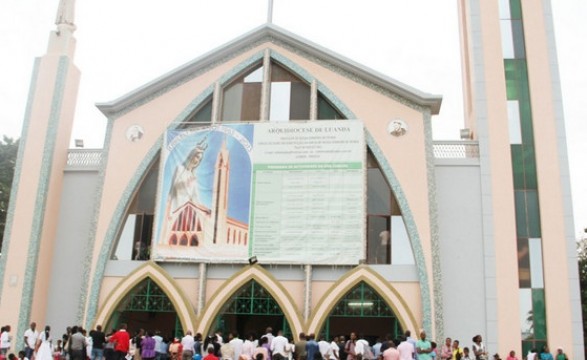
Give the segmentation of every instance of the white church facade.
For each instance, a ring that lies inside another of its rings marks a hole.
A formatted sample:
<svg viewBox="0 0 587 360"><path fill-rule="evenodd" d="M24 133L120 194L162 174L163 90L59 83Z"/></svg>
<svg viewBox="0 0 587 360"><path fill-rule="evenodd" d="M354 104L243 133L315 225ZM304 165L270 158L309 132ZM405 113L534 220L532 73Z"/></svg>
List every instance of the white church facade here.
<svg viewBox="0 0 587 360"><path fill-rule="evenodd" d="M549 0L458 1L461 23L465 126L462 141L440 141L433 138L431 119L441 111L442 96L424 93L269 23L255 29L111 102L96 104L109 123L103 149L68 149L80 74L72 60L75 49L73 1L62 1L47 53L36 61L19 151L0 263L0 320L13 326L13 334L23 334L31 320L61 330L70 325L114 327L125 321L131 329L152 328L174 336L189 330L206 334L217 331L259 332L269 325L296 338L300 332L334 335L359 332L369 339L423 329L440 343L448 335L466 344L479 333L492 353L522 352L545 345L564 347L572 359L584 359L581 309L564 127Z"/></svg>

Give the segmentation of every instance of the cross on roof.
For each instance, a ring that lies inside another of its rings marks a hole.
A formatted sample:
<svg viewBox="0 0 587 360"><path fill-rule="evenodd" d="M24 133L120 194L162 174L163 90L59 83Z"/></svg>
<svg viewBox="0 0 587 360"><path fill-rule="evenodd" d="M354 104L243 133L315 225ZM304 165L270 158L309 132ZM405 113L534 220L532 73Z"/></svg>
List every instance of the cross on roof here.
<svg viewBox="0 0 587 360"><path fill-rule="evenodd" d="M273 11L273 0L268 0L268 8L267 19L267 23L271 24L272 23Z"/></svg>

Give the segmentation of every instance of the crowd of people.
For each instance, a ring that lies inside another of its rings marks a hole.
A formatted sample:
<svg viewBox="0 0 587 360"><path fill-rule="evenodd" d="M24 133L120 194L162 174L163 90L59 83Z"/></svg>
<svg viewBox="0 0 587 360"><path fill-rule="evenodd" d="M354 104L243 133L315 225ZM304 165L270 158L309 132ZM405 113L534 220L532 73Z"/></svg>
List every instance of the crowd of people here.
<svg viewBox="0 0 587 360"><path fill-rule="evenodd" d="M447 338L439 348L434 341L428 341L425 331L421 331L418 340L412 337L409 330L401 336L394 338L390 335L377 339L372 343L352 331L349 336L343 335L333 336L330 340L310 334L300 333L296 342L285 336L280 329L275 336L270 326L260 338L252 334L247 334L243 340L236 331L228 333L226 337L219 331L204 338L200 333L193 335L189 329L183 337L164 338L159 331L146 331L139 329L132 337L124 324L106 334L100 325L88 332L80 326L67 327L65 335L53 338L50 326L45 326L44 331L38 332L34 321L23 335L24 348L16 355L10 352L12 339L10 326L5 326L0 329L0 360L215 360L501 360L500 354L494 354L491 359L480 335L473 337L471 347L462 347L459 340ZM528 353L524 360L569 360L561 347L553 357L545 344L539 353L535 348ZM508 353L506 360L519 360L513 350Z"/></svg>

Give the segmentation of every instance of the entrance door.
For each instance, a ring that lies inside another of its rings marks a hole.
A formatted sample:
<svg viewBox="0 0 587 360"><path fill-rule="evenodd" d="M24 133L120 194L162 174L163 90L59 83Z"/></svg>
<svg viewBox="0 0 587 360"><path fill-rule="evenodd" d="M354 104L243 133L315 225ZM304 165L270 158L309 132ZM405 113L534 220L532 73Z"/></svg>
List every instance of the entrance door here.
<svg viewBox="0 0 587 360"><path fill-rule="evenodd" d="M153 281L148 277L134 288L120 304L108 322L108 327L105 329L117 328L121 323L126 323L131 336L135 334L140 328L146 331L159 331L163 337L183 336L181 325L175 309L172 303L163 290Z"/></svg>
<svg viewBox="0 0 587 360"><path fill-rule="evenodd" d="M272 327L274 335L279 330L283 330L285 336L291 335L290 328L288 323L279 305L266 289L252 279L251 281L237 291L229 300L217 316L216 321L215 328L209 330L214 331L220 330L224 335L232 331L236 331L242 337L252 333L257 337L263 335L268 327Z"/></svg>
<svg viewBox="0 0 587 360"><path fill-rule="evenodd" d="M331 312L324 325L322 333L327 340L336 335L345 335L348 339L348 335L352 332L365 339L372 345L377 338L383 338L389 335L394 339L403 333L400 323L390 306L387 303L375 290L365 283L361 282L347 293L337 304Z"/></svg>

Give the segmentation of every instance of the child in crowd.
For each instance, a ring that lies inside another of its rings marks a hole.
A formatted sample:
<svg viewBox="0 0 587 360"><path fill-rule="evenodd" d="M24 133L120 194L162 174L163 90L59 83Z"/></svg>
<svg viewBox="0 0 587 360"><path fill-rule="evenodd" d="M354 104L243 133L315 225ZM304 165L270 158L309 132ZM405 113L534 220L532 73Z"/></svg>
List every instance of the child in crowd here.
<svg viewBox="0 0 587 360"><path fill-rule="evenodd" d="M462 360L474 360L470 355L470 351L468 347L464 347L463 350L463 355L461 359Z"/></svg>
<svg viewBox="0 0 587 360"><path fill-rule="evenodd" d="M510 351L509 356L508 354L507 360L518 360L518 358L516 356L515 351L511 350L513 351Z"/></svg>

